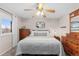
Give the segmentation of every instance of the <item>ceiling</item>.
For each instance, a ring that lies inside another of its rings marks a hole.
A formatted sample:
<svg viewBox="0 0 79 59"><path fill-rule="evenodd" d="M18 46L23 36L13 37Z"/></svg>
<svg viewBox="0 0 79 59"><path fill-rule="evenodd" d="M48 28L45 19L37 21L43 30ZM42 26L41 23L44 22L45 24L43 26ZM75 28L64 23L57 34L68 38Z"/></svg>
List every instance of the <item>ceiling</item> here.
<svg viewBox="0 0 79 59"><path fill-rule="evenodd" d="M34 8L36 8L36 4L34 3L0 3L0 7L5 9L6 10L10 11L12 14L14 12L16 15L22 18L27 19L32 18L33 15L34 17L34 14L38 11ZM47 6L52 8L55 9L56 12L54 13L50 13L46 12L47 19L48 18L55 18L53 19L57 18L56 19L60 18L67 13L70 13L68 12L75 8L78 8L79 6L79 4L75 3L45 3L44 6ZM24 9L35 9L31 11L24 11Z"/></svg>

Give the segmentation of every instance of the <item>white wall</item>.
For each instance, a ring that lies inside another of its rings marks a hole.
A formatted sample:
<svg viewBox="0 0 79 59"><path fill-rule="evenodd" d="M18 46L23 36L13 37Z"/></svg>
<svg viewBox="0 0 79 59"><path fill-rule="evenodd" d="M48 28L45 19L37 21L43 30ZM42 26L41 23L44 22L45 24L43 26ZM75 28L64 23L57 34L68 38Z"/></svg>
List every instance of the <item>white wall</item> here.
<svg viewBox="0 0 79 59"><path fill-rule="evenodd" d="M13 36L12 37L13 41L12 39L13 44L12 44L14 48L16 46L19 40L19 20L21 19L16 16L13 16L12 27L12 32Z"/></svg>
<svg viewBox="0 0 79 59"><path fill-rule="evenodd" d="M47 18L40 18L36 17L38 18L25 19L26 20L20 20L20 25L21 23L20 28L23 26L26 26L27 30L28 28L31 29L38 29L34 26L36 26L36 22L39 21L44 21L45 23L45 29L47 29L51 31L51 33L52 37L55 33L56 34L57 29L59 26L59 19L55 19Z"/></svg>
<svg viewBox="0 0 79 59"><path fill-rule="evenodd" d="M70 14L65 14L67 15L63 15L65 16L61 18L59 22L59 31L60 29L59 34L60 36L64 36L71 31L69 30L70 28L69 15ZM64 26L65 26L67 28L60 28Z"/></svg>

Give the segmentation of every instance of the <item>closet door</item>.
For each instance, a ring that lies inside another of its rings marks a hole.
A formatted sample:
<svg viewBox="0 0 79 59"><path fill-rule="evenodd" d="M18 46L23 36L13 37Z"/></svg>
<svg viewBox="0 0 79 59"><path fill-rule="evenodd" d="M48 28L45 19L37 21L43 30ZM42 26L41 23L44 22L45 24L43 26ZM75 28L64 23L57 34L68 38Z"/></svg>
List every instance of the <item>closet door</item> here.
<svg viewBox="0 0 79 59"><path fill-rule="evenodd" d="M1 52L1 46L2 48L1 44L2 46L1 41L1 19L0 22L0 54Z"/></svg>
<svg viewBox="0 0 79 59"><path fill-rule="evenodd" d="M6 52L12 48L12 32L10 26L11 26L10 22L12 21L12 15L3 9L0 8L0 55L4 54Z"/></svg>

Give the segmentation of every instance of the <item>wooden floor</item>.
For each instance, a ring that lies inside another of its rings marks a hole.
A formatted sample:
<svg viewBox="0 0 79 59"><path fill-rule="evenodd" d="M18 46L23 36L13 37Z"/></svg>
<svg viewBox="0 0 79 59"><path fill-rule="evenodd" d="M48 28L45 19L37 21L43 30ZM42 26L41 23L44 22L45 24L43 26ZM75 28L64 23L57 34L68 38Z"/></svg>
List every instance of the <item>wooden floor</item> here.
<svg viewBox="0 0 79 59"><path fill-rule="evenodd" d="M16 51L16 47L14 48L13 48L9 51L2 55L3 56L15 56Z"/></svg>

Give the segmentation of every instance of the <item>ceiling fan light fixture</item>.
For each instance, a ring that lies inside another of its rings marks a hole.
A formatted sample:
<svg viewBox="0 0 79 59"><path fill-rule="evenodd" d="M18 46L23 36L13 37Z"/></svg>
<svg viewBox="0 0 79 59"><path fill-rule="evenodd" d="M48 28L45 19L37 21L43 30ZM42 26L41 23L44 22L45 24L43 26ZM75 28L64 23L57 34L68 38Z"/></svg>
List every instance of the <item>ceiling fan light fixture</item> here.
<svg viewBox="0 0 79 59"><path fill-rule="evenodd" d="M43 4L39 3L38 6L38 10L41 11L43 10Z"/></svg>
<svg viewBox="0 0 79 59"><path fill-rule="evenodd" d="M45 16L45 13L43 11L39 11L35 14L38 16Z"/></svg>
<svg viewBox="0 0 79 59"><path fill-rule="evenodd" d="M40 11L37 11L36 15L38 16L42 13Z"/></svg>

